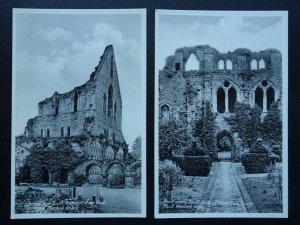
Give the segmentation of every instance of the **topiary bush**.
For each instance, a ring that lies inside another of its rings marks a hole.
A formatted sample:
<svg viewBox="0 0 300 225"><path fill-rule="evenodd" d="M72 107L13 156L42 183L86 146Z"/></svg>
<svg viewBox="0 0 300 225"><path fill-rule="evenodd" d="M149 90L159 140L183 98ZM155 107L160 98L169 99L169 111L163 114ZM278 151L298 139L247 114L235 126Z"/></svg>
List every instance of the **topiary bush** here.
<svg viewBox="0 0 300 225"><path fill-rule="evenodd" d="M178 164L183 170L186 176L206 176L209 174L211 167L211 161L210 157L202 147L198 146L197 142L194 141L191 146L191 147L186 148L184 152L184 155L174 155L172 159L178 163Z"/></svg>
<svg viewBox="0 0 300 225"><path fill-rule="evenodd" d="M190 156L178 155L174 155L173 158L173 160L177 162L184 172L185 175L188 176L206 176L210 173L211 165L210 155L198 156Z"/></svg>
<svg viewBox="0 0 300 225"><path fill-rule="evenodd" d="M242 156L242 164L244 167L247 174L260 173L266 173L268 172L268 168L270 164L270 159L268 155L269 154L257 153L244 153Z"/></svg>

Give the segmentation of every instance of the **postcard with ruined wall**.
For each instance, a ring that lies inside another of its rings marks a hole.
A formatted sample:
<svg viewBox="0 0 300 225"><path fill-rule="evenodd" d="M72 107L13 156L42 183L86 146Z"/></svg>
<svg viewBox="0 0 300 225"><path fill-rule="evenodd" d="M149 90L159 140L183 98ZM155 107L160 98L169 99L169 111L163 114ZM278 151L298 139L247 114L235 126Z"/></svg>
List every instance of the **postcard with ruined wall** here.
<svg viewBox="0 0 300 225"><path fill-rule="evenodd" d="M11 217L15 219L34 218L67 218L104 217L146 217L146 147L146 111L146 95L145 90L146 82L146 11L142 9L136 10L77 10L13 9L13 48L12 127L12 158Z"/></svg>
<svg viewBox="0 0 300 225"><path fill-rule="evenodd" d="M283 218L288 216L288 146L287 142L288 66L287 12L283 11L183 11L157 10L156 15L156 47L155 78L156 84L155 123L155 218L247 217Z"/></svg>

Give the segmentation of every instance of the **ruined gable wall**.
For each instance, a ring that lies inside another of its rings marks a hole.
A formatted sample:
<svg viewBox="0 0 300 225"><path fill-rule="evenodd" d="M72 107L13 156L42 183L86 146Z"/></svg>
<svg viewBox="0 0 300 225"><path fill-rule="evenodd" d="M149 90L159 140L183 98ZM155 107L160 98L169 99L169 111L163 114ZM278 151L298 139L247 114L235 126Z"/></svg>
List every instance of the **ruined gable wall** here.
<svg viewBox="0 0 300 225"><path fill-rule="evenodd" d="M100 64L95 76L95 80L97 84L96 93L96 117L95 125L93 129L93 132L95 135L104 134L104 128L109 132L109 139L113 140L113 134L116 141L124 142L124 138L122 132L122 103L119 85L117 69L115 60L114 53L112 46L108 46L103 55L102 58L103 61ZM107 101L106 106L108 109L108 92L111 84L113 91L113 98L112 115L108 117L107 108L105 114L103 109L104 105L103 96L106 94ZM114 110L116 105L116 111Z"/></svg>

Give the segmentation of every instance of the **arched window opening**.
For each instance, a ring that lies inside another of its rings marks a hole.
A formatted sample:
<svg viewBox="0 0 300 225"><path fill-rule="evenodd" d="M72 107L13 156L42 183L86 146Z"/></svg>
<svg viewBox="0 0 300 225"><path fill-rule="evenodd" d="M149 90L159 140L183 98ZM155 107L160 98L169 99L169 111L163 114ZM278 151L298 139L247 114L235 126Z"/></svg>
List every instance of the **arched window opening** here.
<svg viewBox="0 0 300 225"><path fill-rule="evenodd" d="M226 69L228 70L232 70L233 67L232 62L231 60L227 59L226 64Z"/></svg>
<svg viewBox="0 0 300 225"><path fill-rule="evenodd" d="M108 108L107 113L108 117L112 117L113 115L112 116L113 112L113 90L112 85L110 85L108 91Z"/></svg>
<svg viewBox="0 0 300 225"><path fill-rule="evenodd" d="M166 122L169 121L170 117L170 111L169 106L165 105L164 105L162 106L161 107L161 112L162 118L162 122Z"/></svg>
<svg viewBox="0 0 300 225"><path fill-rule="evenodd" d="M224 113L225 111L225 92L223 88L219 88L217 92L217 111L220 113Z"/></svg>
<svg viewBox="0 0 300 225"><path fill-rule="evenodd" d="M70 137L71 135L71 131L70 127L67 127L67 137Z"/></svg>
<svg viewBox="0 0 300 225"><path fill-rule="evenodd" d="M65 137L64 136L64 127L61 127L61 138Z"/></svg>
<svg viewBox="0 0 300 225"><path fill-rule="evenodd" d="M255 92L255 102L263 111L263 90L259 87L258 87Z"/></svg>
<svg viewBox="0 0 300 225"><path fill-rule="evenodd" d="M251 70L257 70L257 60L253 59L252 59L250 64Z"/></svg>
<svg viewBox="0 0 300 225"><path fill-rule="evenodd" d="M218 69L220 70L224 70L225 64L224 66L224 61L222 59L218 61Z"/></svg>
<svg viewBox="0 0 300 225"><path fill-rule="evenodd" d="M73 107L74 105L74 112L77 112L78 110L78 94L76 91L74 97L74 102Z"/></svg>
<svg viewBox="0 0 300 225"><path fill-rule="evenodd" d="M175 71L179 71L180 69L180 63L175 63Z"/></svg>
<svg viewBox="0 0 300 225"><path fill-rule="evenodd" d="M114 152L112 148L113 147L108 146L106 150L105 151L105 158L109 160L113 160L114 158Z"/></svg>
<svg viewBox="0 0 300 225"><path fill-rule="evenodd" d="M107 106L107 99L106 94L104 94L103 99L103 114L106 114Z"/></svg>
<svg viewBox="0 0 300 225"><path fill-rule="evenodd" d="M111 69L110 74L112 78L113 76L113 55L111 58Z"/></svg>
<svg viewBox="0 0 300 225"><path fill-rule="evenodd" d="M49 183L49 174L48 170L44 167L42 168L42 172L41 179L42 183Z"/></svg>
<svg viewBox="0 0 300 225"><path fill-rule="evenodd" d="M199 70L199 62L196 57L195 54L192 53L188 59L188 60L185 66L186 71L191 70Z"/></svg>
<svg viewBox="0 0 300 225"><path fill-rule="evenodd" d="M47 136L49 139L50 135L50 129L47 129Z"/></svg>
<svg viewBox="0 0 300 225"><path fill-rule="evenodd" d="M266 95L267 93L267 109L268 111L271 105L275 100L275 93L272 87L269 87L267 90Z"/></svg>
<svg viewBox="0 0 300 225"><path fill-rule="evenodd" d="M265 69L265 61L262 59L260 59L259 62L259 69Z"/></svg>
<svg viewBox="0 0 300 225"><path fill-rule="evenodd" d="M96 164L94 164L90 166L91 167L86 169L88 169L87 174L88 174L87 179L88 177L88 182L91 184L100 184L102 180L101 172L101 168Z"/></svg>
<svg viewBox="0 0 300 225"><path fill-rule="evenodd" d="M114 108L114 119L116 122L117 110L117 106L115 101Z"/></svg>
<svg viewBox="0 0 300 225"><path fill-rule="evenodd" d="M236 90L232 87L231 87L228 92L228 102L229 112L232 113L234 112L235 103L237 98Z"/></svg>

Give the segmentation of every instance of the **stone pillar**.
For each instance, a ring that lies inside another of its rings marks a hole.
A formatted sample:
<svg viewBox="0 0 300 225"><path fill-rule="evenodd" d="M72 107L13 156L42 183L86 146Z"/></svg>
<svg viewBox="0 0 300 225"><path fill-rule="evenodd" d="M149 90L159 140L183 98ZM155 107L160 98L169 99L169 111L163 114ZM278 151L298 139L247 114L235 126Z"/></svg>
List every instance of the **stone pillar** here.
<svg viewBox="0 0 300 225"><path fill-rule="evenodd" d="M129 188L134 188L134 179L135 173L133 172L126 172L125 175L125 186Z"/></svg>
<svg viewBox="0 0 300 225"><path fill-rule="evenodd" d="M264 87L263 92L263 112L267 112L267 97L266 90Z"/></svg>
<svg viewBox="0 0 300 225"><path fill-rule="evenodd" d="M226 89L225 92L225 113L228 113L229 112L228 105L229 104L228 101L228 89Z"/></svg>

